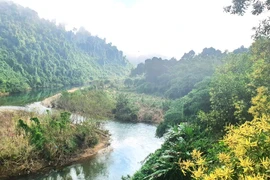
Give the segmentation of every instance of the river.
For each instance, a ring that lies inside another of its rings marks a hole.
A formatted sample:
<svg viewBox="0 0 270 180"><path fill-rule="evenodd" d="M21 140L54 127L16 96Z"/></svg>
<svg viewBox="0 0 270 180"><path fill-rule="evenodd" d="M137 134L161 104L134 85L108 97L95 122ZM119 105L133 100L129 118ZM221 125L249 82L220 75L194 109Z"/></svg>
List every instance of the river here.
<svg viewBox="0 0 270 180"><path fill-rule="evenodd" d="M87 180L120 180L122 176L131 175L137 171L141 166L144 159L151 153L161 146L163 140L155 138L155 126L141 123L123 123L115 121L108 121L104 123L104 128L109 130L111 134L111 145L106 149L101 151L95 156L82 162L77 163L59 170L55 171L45 174L25 177L19 180L60 180L60 179L67 180L67 179L80 180L86 179Z"/></svg>
<svg viewBox="0 0 270 180"><path fill-rule="evenodd" d="M39 180L57 180L61 179L84 180L82 179L91 180L120 180L122 176L131 175L135 173L141 166L146 157L160 147L163 142L163 139L159 139L155 137L156 126L147 124L139 123L124 123L116 121L108 120L104 121L103 125L105 129L109 130L111 137L111 145L107 148L101 151L93 157L64 168L57 170L55 170L45 174L34 175L30 175L22 178L16 178L22 180L28 180L32 179ZM40 102L33 102L35 103L28 104L27 107L40 107ZM12 105L17 105L13 103Z"/></svg>
<svg viewBox="0 0 270 180"><path fill-rule="evenodd" d="M40 101L41 101L46 98L54 95L62 91L74 88L73 86L64 86L66 87L56 88L48 88L38 89L34 89L30 91L24 92L14 93L8 96L4 96L0 97L0 106L25 106L25 105Z"/></svg>

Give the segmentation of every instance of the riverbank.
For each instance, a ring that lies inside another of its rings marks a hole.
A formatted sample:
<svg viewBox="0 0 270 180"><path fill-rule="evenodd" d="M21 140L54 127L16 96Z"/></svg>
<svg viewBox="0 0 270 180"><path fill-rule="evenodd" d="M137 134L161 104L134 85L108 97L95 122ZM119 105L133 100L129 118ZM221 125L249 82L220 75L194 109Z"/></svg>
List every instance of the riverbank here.
<svg viewBox="0 0 270 180"><path fill-rule="evenodd" d="M0 113L6 113L1 120L5 120L6 126L11 126L11 128L2 127L3 131L0 129L0 134L6 129L10 130L4 134L5 138L0 138L0 144L10 144L4 147L4 154L0 152L0 177L15 177L19 175L24 175L49 171L52 169L60 169L63 167L92 157L100 151L109 146L110 137L101 130L98 126L88 130L88 132L95 133L86 138L85 128L80 127L81 124L60 124L71 121L61 119L67 115L59 115L56 119L54 114L59 111L51 111L51 113L36 114L28 108L28 112L5 108L4 110L0 108ZM82 90L78 88L73 88L64 93L59 93L45 99L38 104L38 108L43 107L45 112L46 108L53 109L75 113L91 119L99 119L113 117L112 110L115 106L115 102L120 92L115 94L106 90L92 90L88 89ZM128 97L130 103L135 105L138 117L137 122L159 123L162 118L164 102L166 101L145 95L134 94ZM27 129L32 128L38 128L32 131L40 130L39 123L29 119L36 116L42 126L41 131L36 134L31 134ZM26 129L18 128L18 119L22 119L27 126ZM39 142L32 142L36 135L40 136L46 140ZM86 125L86 129L93 125L94 121L90 122L89 127ZM10 120L6 120L5 116L9 116ZM36 106L34 102L26 107L34 105ZM61 131L61 127L67 128ZM8 113L13 113L13 115L8 115ZM76 93L73 93L77 90L80 90Z"/></svg>
<svg viewBox="0 0 270 180"><path fill-rule="evenodd" d="M8 178L35 173L44 172L56 168L58 169L63 167L89 158L93 156L110 145L110 138L107 132L102 130L92 122L77 124L65 123L69 121L69 117L66 121L63 117L67 118L65 113L60 115L50 114L45 115L35 113L11 108L5 108L0 111L0 145L0 179L4 178ZM33 142L33 138L35 138L37 134L31 133L39 129L40 130L39 134L44 139L45 139L41 147L38 142ZM61 96L61 94L57 94L44 100L43 103L48 105ZM22 122L28 127L26 129L20 128L18 126L18 120L22 118ZM31 120L32 117L37 117L38 122ZM79 88L75 88L68 91L69 92L74 92ZM60 124L59 128L55 127ZM32 129L29 132L27 129ZM62 128L64 125L65 129Z"/></svg>
<svg viewBox="0 0 270 180"><path fill-rule="evenodd" d="M41 101L41 104L46 107L48 108L52 108L53 106L53 102L60 98L61 94L62 93L58 93ZM66 91L69 93L71 93L76 92L74 91L81 89L79 88L73 88L69 90Z"/></svg>
<svg viewBox="0 0 270 180"><path fill-rule="evenodd" d="M30 118L33 114L28 112L13 110L11 111L0 111L0 145L0 179L4 178L8 179L12 177L36 173L49 171L52 169L59 169L63 167L89 158L93 156L103 149L110 145L110 138L109 134L102 130L97 129L95 126L91 127L87 123L83 128L82 125L67 125L68 127L60 131L50 128L46 122L45 117L39 116L41 115L36 116L39 120L41 124L45 124L40 128L47 132L40 131L41 137L45 139L44 143L40 149L32 139L37 136L32 134L25 134L23 130L18 127L17 119L21 118L30 128L34 129L35 124L30 125ZM91 130L89 136L83 134ZM73 143L77 143L76 147L73 147ZM55 120L47 122L51 124ZM58 116L57 122L61 122L60 121ZM85 128L91 128L89 129L85 131Z"/></svg>
<svg viewBox="0 0 270 180"><path fill-rule="evenodd" d="M169 107L170 101L166 99L154 96L144 94L140 94L132 92L128 92L124 90L116 90L107 88L98 90L94 89L87 88L83 90L78 88L76 88L66 91L69 93L59 93L51 97L45 99L40 103L48 108L53 108L67 111L84 116L89 118L98 119L112 119L114 118L121 121L130 122L157 124L161 123L163 120L164 114ZM74 92L78 90L75 94Z"/></svg>
<svg viewBox="0 0 270 180"><path fill-rule="evenodd" d="M0 92L0 97L3 96L8 96L10 93L7 92L7 93Z"/></svg>
<svg viewBox="0 0 270 180"><path fill-rule="evenodd" d="M67 166L84 161L91 158L96 155L100 152L104 151L109 148L110 144L110 138L109 136L101 139L97 145L96 145L92 148L86 148L77 152L72 156L70 158L66 158L61 164L53 164L45 163L44 161L40 160L35 161L30 163L34 166L30 169L32 170L27 170L15 172L13 170L9 169L8 169L4 171L0 171L0 180L16 179L20 177L27 177L25 176L32 174L30 175L41 174L46 173L56 169L58 170L66 167Z"/></svg>

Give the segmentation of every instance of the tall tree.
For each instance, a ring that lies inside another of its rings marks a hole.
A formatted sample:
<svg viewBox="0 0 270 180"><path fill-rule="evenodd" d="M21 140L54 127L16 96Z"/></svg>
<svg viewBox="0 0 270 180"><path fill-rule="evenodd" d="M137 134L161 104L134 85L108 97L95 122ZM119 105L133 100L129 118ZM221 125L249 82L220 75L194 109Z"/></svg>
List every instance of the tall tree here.
<svg viewBox="0 0 270 180"><path fill-rule="evenodd" d="M232 13L230 14L244 15L249 8L251 7L251 13L254 15L258 15L262 14L262 13L270 10L270 0L232 0L232 5L230 5L224 8L225 12ZM270 37L270 17L264 19L257 28L253 28L256 30L255 35L254 37L257 38L261 36L263 36Z"/></svg>

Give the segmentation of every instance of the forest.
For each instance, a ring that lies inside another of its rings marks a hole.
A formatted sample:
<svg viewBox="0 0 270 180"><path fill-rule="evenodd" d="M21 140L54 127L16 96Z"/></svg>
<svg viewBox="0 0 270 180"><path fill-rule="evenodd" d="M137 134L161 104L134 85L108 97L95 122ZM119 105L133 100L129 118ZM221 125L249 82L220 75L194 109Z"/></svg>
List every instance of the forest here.
<svg viewBox="0 0 270 180"><path fill-rule="evenodd" d="M164 121L159 124L156 133L158 137L165 136L165 141L161 148L149 156L141 169L132 176L128 176L121 178L134 180L147 179L165 179L169 180L182 179L269 179L270 160L269 155L269 99L269 90L270 86L269 75L269 63L270 45L268 25L270 21L264 20L256 30L253 44L247 49L242 47L230 53L213 53L207 56L208 66L195 60L203 57L204 51L196 57L192 51L187 54L178 62L178 66L174 65L175 70L168 68L173 61L162 61L154 58L146 61L132 70L131 77L138 76L134 82L139 84L134 90L143 91L145 86L157 94L165 93L169 98L177 97L164 116ZM235 0L232 6L228 6L225 10L233 14L244 14L249 6L253 7L253 14L260 14L269 6L269 2L256 4L242 2ZM151 79L151 68L147 66L151 61L155 65L159 60L160 68L158 72L156 82ZM197 69L193 71L184 65L186 55L190 58L190 66ZM166 78L180 73L175 79ZM159 84L165 76L166 84ZM191 87L184 91L184 87ZM169 96L175 91L174 96ZM196 78L197 73L201 76Z"/></svg>
<svg viewBox="0 0 270 180"><path fill-rule="evenodd" d="M81 153L85 148L94 147L101 142L108 144L109 132L101 128L100 123L103 119L129 124L147 123L155 126L155 136L165 140L160 148L150 154L141 162L142 167L133 174L123 174L122 180L159 180L196 179L201 180L230 179L257 180L270 179L270 56L269 19L264 19L256 29L250 48L242 46L232 51L222 51L213 47L206 47L199 53L192 50L186 53L180 58L163 59L159 57L150 58L134 67L129 62L120 50L103 39L93 36L83 28L66 31L64 26L39 18L36 12L12 3L2 2L0 8L0 93L18 92L36 88L42 88L54 86L77 85L88 85L73 92L64 91L49 104L57 113L48 112L42 116L27 112L0 112L0 122L4 124L0 128L0 143L4 144L0 153L0 172L6 176L10 166L15 177L20 171L26 175L29 171L38 171L37 165L62 165L77 153ZM244 15L250 8L253 15L258 15L270 9L270 1L233 0L231 5L224 8L225 12L232 14ZM70 122L70 117L74 112L88 119L80 123ZM133 157L130 149L125 153Z"/></svg>
<svg viewBox="0 0 270 180"><path fill-rule="evenodd" d="M265 129L267 125L267 118L269 115L269 96L268 92L269 84L268 69L269 65L268 58L270 41L265 38L260 38L255 41L248 51L239 54L230 53L223 59L223 63L217 67L211 76L206 77L201 81L195 84L193 88L184 96L172 102L171 106L164 116L164 121L160 123L155 134L160 137L165 134L166 140L161 149L152 154L140 171L137 172L132 179L141 179L146 176L150 179L177 179L176 176L186 179L194 178L199 179L201 178L206 179L211 177L221 179L225 176L238 179L242 176L246 177L250 176L267 177L268 174L266 170L269 166L258 166L262 161L268 161L267 139L263 138L268 136L269 130ZM264 123L265 127L260 126ZM169 85L166 89L170 89Z"/></svg>
<svg viewBox="0 0 270 180"><path fill-rule="evenodd" d="M40 19L37 12L13 3L12 2L0 2L0 93L11 92L19 92L29 89L45 87L56 87L68 85L80 85L88 83L93 80L103 78L112 78L127 74L131 66L123 54L123 52L118 50L117 47L96 36L93 36L83 28L66 31L64 25L59 24L57 25L53 22L44 19Z"/></svg>

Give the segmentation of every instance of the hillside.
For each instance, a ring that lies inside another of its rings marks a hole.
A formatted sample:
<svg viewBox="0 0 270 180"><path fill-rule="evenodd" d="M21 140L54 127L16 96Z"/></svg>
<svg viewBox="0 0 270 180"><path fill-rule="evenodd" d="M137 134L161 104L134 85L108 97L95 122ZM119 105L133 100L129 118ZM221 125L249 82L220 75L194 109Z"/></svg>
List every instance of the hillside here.
<svg viewBox="0 0 270 180"><path fill-rule="evenodd" d="M269 179L269 140L264 137L269 137L269 105L270 99L269 90L270 86L269 73L269 48L270 40L267 38L260 38L255 40L247 52L242 48L238 49L231 53L224 55L224 59L218 62L222 63L211 71L211 64L207 66L202 62L207 60L207 57L202 61L191 59L193 66L183 66L195 69L198 71L192 71L187 68L178 69L182 76L178 76L176 80L183 79L176 84L179 88L183 82L189 82L192 86L194 83L186 78L182 79L182 77L188 77L200 74L203 80L195 84L189 92L172 102L169 108L164 115L164 121L160 123L155 134L160 137L165 135L165 141L162 147L148 157L140 170L135 173L132 177L125 177L126 180L137 180L146 179L161 180L166 179L170 180L183 179L250 179ZM143 82L147 81L147 62L134 69L132 74L142 74ZM163 87L166 91L172 87L168 80L168 85ZM177 72L168 67L168 71L172 75ZM164 60L163 65L158 67L165 67L166 63ZM151 84L157 86L159 81ZM205 72L212 72L211 76ZM210 55L209 59L214 59ZM139 69L145 69L140 72ZM244 161L249 163L243 164Z"/></svg>
<svg viewBox="0 0 270 180"><path fill-rule="evenodd" d="M131 66L124 56L122 51L120 51L110 43L106 43L105 40L91 34L82 28L72 31L66 31L64 26L56 24L47 20L40 19L35 11L9 2L1 2L0 5L0 93L9 92L16 92L25 90L30 88L59 86L68 85L76 85L90 82L92 80L100 78L111 78L123 75L129 72Z"/></svg>
<svg viewBox="0 0 270 180"><path fill-rule="evenodd" d="M131 78L133 81L129 80L131 85L135 87L136 91L144 93L161 95L167 97L171 99L176 99L182 97L186 95L194 88L196 84L200 82L206 78L212 76L216 68L223 64L230 55L231 54L238 54L243 52L247 52L249 50L242 46L231 53L226 52L222 53L221 51L214 48L204 48L201 53L197 54L192 50L189 53L185 53L179 61L173 58L169 60L163 60L163 59L154 57L154 58L145 60L145 63L138 64L136 68L131 71ZM128 80L125 81L128 83Z"/></svg>

